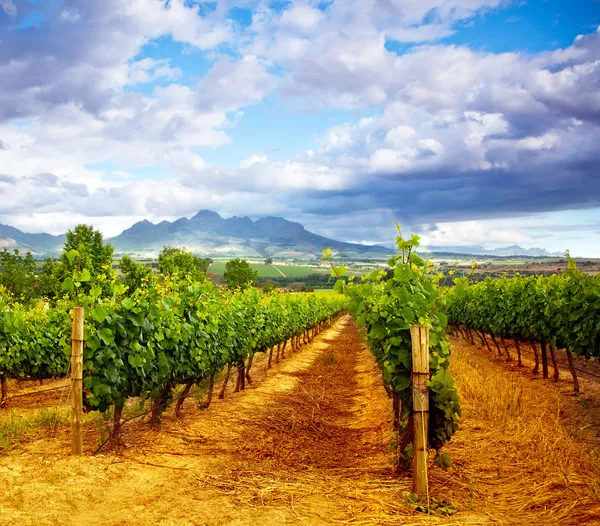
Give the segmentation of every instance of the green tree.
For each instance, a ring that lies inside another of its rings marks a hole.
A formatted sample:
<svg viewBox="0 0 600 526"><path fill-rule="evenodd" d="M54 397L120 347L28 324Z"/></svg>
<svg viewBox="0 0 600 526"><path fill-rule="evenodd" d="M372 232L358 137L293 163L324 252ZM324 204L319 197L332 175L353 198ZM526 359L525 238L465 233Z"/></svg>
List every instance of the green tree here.
<svg viewBox="0 0 600 526"><path fill-rule="evenodd" d="M53 299L60 295L63 275L64 271L60 262L51 258L47 258L44 262L37 277L38 289L38 295L49 299Z"/></svg>
<svg viewBox="0 0 600 526"><path fill-rule="evenodd" d="M18 299L25 301L29 301L36 296L36 263L29 251L24 256L20 254L19 250L10 251L3 249L0 253L0 284L4 285L8 292Z"/></svg>
<svg viewBox="0 0 600 526"><path fill-rule="evenodd" d="M263 292L267 293L271 292L277 288L277 283L273 281L269 280L263 282L261 286L263 291Z"/></svg>
<svg viewBox="0 0 600 526"><path fill-rule="evenodd" d="M289 284L287 288L291 291L297 292L301 292L306 291L307 288L305 283L303 282L293 282Z"/></svg>
<svg viewBox="0 0 600 526"><path fill-rule="evenodd" d="M206 273L212 261L211 259L204 259L194 255L183 248L168 247L164 247L162 252L159 254L158 265L158 269L161 274L168 276L188 277L195 281L203 281L206 277Z"/></svg>
<svg viewBox="0 0 600 526"><path fill-rule="evenodd" d="M258 279L258 272L253 270L252 269L246 260L237 258L228 262L227 261L224 277L228 287L231 289L240 288L244 289L253 286Z"/></svg>
<svg viewBox="0 0 600 526"><path fill-rule="evenodd" d="M122 273L124 282L130 292L142 287L144 283L148 283L151 279L153 274L151 268L141 263L135 261L129 256L126 255L121 258L119 267Z"/></svg>
<svg viewBox="0 0 600 526"><path fill-rule="evenodd" d="M63 278L71 278L76 277L75 281L79 281L87 292L92 286L100 286L104 294L111 294L116 274L112 267L114 248L109 244L105 244L102 233L89 225L79 224L74 229L67 232L63 252L60 257ZM66 290L70 290L67 285Z"/></svg>

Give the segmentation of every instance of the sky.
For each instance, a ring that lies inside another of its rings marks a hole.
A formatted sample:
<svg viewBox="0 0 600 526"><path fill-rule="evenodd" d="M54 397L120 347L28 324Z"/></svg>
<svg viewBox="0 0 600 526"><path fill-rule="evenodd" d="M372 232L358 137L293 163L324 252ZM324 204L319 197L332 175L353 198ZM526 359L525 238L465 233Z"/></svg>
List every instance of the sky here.
<svg viewBox="0 0 600 526"><path fill-rule="evenodd" d="M330 0L326 1L170 0L0 0L0 222L31 232L61 233L79 223L89 223L111 237L140 220L172 220L207 208L226 216L280 216L303 223L308 230L341 240L391 244L395 235L394 222L420 235L425 245L481 245L491 248L515 244L600 258L600 0Z"/></svg>

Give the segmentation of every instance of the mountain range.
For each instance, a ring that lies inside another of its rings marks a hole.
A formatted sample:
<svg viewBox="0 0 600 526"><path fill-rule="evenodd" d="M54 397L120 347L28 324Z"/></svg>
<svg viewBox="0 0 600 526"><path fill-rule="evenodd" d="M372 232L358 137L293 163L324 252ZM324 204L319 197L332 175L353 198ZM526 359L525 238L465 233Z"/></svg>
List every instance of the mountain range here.
<svg viewBox="0 0 600 526"><path fill-rule="evenodd" d="M394 252L389 248L336 241L307 231L302 224L277 217L265 217L254 221L248 217L238 217L222 218L217 212L202 210L190 219L183 217L173 222L165 221L155 224L145 220L137 223L114 238L108 239L118 253L133 253L137 255L156 254L165 246L184 246L193 252L209 256L239 256L260 258L268 257L311 259L320 256L322 250L328 248L345 257L385 258Z"/></svg>
<svg viewBox="0 0 600 526"><path fill-rule="evenodd" d="M172 222L164 221L157 224L144 220L136 223L117 236L106 240L115 247L116 254L129 254L139 258L155 258L164 246L184 247L197 254L207 257L287 258L312 259L319 257L323 248L331 248L334 253L345 258L386 260L394 251L390 248L376 245L367 245L337 241L309 232L301 224L278 217L264 217L254 221L248 217L236 217L224 218L214 211L202 210L191 218L183 217ZM35 257L54 256L61 252L66 235L35 234L25 233L11 226L0 224L0 248L15 249L32 252ZM546 257L560 255L540 248L525 249L517 245L489 250L479 246L438 246L422 247L422 252L474 255Z"/></svg>
<svg viewBox="0 0 600 526"><path fill-rule="evenodd" d="M426 251L434 253L448 253L466 255L478 255L503 257L512 256L545 257L561 257L565 254L561 252L550 252L543 248L535 247L527 249L518 245L514 245L492 249L487 249L479 245L472 246L434 246L422 247L420 251Z"/></svg>
<svg viewBox="0 0 600 526"><path fill-rule="evenodd" d="M61 251L66 239L66 235L54 235L43 233L32 234L23 232L20 230L11 226L0 224L0 249L18 249L24 252L30 252L35 256L50 255L55 255Z"/></svg>
<svg viewBox="0 0 600 526"><path fill-rule="evenodd" d="M184 247L197 254L208 257L235 257L264 258L268 257L310 259L320 257L322 249L331 248L334 253L346 258L385 259L395 251L390 248L337 241L309 232L299 223L276 217L265 217L254 221L247 217L222 218L217 212L202 210L190 219L183 217L172 222L164 221L157 224L144 220L136 223L115 237L106 240L115 247L115 254L129 254L139 258L155 258L164 246ZM28 250L36 256L53 256L60 252L65 240L65 235L54 236L49 234L28 234L10 226L0 224L0 248Z"/></svg>

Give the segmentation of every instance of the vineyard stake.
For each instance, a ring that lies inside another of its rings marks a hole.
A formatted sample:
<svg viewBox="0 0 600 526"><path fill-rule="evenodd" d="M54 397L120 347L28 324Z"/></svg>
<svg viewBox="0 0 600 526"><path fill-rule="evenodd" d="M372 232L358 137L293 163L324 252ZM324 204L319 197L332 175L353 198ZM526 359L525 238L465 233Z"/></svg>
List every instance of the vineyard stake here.
<svg viewBox="0 0 600 526"><path fill-rule="evenodd" d="M414 326L410 328L412 347L412 382L413 404L414 437L413 452L413 492L420 497L428 497L428 476L427 472L429 407L429 394L427 384L429 377L429 328L422 326Z"/></svg>
<svg viewBox="0 0 600 526"><path fill-rule="evenodd" d="M83 442L81 426L83 417L82 400L83 347L84 339L84 307L76 307L73 309L72 340L71 369L72 370L71 385L72 410L71 427L71 455L83 455Z"/></svg>
<svg viewBox="0 0 600 526"><path fill-rule="evenodd" d="M547 348L547 344L545 341L541 341L541 353L542 365L543 377L544 379L548 379L548 363Z"/></svg>

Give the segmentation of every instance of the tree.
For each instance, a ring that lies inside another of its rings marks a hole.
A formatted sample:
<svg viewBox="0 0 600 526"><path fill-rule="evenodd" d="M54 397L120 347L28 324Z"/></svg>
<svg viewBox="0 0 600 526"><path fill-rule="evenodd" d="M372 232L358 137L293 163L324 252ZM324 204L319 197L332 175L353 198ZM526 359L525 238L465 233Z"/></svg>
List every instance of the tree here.
<svg viewBox="0 0 600 526"><path fill-rule="evenodd" d="M267 258L264 262L265 265L272 265L273 263L273 259L271 258Z"/></svg>
<svg viewBox="0 0 600 526"><path fill-rule="evenodd" d="M277 283L271 280L268 280L262 283L262 289L264 293L269 293L271 292L277 288Z"/></svg>
<svg viewBox="0 0 600 526"><path fill-rule="evenodd" d="M142 287L143 285L151 280L153 274L151 268L141 263L135 261L129 256L126 255L121 258L119 266L123 276L123 280L129 291L130 292Z"/></svg>
<svg viewBox="0 0 600 526"><path fill-rule="evenodd" d="M114 249L110 244L104 244L102 233L89 225L80 224L67 232L63 252L60 257L63 278L70 279L75 277L74 281L79 281L86 292L94 285L101 287L104 294L111 294L116 274L112 268L112 261ZM67 286L66 291L73 287Z"/></svg>
<svg viewBox="0 0 600 526"><path fill-rule="evenodd" d="M38 289L38 296L53 299L60 295L61 291L63 272L62 265L59 261L47 258L44 262L37 277Z"/></svg>
<svg viewBox="0 0 600 526"><path fill-rule="evenodd" d="M15 297L24 301L29 301L36 296L36 263L29 251L23 257L16 248L13 252L3 249L0 253L0 284L4 285L7 291Z"/></svg>
<svg viewBox="0 0 600 526"><path fill-rule="evenodd" d="M306 284L302 282L293 282L289 284L287 288L291 291L296 292L301 292L306 291Z"/></svg>
<svg viewBox="0 0 600 526"><path fill-rule="evenodd" d="M232 289L237 288L247 288L254 285L258 279L258 272L253 270L252 269L246 260L237 258L228 262L227 261L224 277L227 284L228 288Z"/></svg>
<svg viewBox="0 0 600 526"><path fill-rule="evenodd" d="M188 277L195 281L203 281L206 277L206 273L213 260L209 259L204 259L194 255L183 248L168 247L164 247L162 252L159 254L158 265L158 269L161 274L168 276Z"/></svg>

